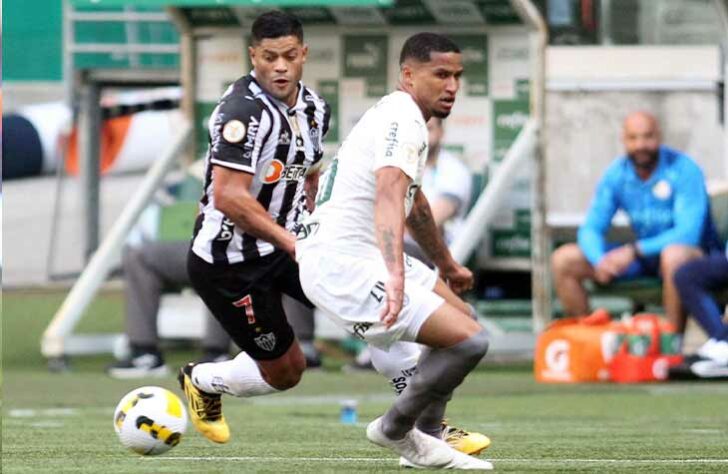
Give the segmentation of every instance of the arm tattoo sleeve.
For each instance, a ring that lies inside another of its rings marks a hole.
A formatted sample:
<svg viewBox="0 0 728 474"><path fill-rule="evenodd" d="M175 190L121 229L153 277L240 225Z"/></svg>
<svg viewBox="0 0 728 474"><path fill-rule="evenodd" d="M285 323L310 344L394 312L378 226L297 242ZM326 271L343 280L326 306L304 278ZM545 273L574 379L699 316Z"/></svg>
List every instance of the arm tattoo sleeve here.
<svg viewBox="0 0 728 474"><path fill-rule="evenodd" d="M379 229L380 234L383 244L383 256L387 264L394 264L396 261L396 257L394 247L394 233L392 229L387 227L381 226Z"/></svg>
<svg viewBox="0 0 728 474"><path fill-rule="evenodd" d="M449 254L449 252L435 223L428 202L419 190L407 222L408 228L413 238L420 246L425 253L436 265L446 259Z"/></svg>

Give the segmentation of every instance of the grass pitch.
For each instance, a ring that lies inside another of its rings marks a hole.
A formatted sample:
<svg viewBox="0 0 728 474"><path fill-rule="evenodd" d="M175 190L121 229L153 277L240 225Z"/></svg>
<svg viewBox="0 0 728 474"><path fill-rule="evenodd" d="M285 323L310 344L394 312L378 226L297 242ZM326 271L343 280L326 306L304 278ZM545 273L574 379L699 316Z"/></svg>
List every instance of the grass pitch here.
<svg viewBox="0 0 728 474"><path fill-rule="evenodd" d="M181 394L173 378L119 381L104 376L102 369L111 357L76 358L71 373L49 374L38 351L39 335L62 298L56 295L5 294L3 298L3 362L2 473L77 472L102 473L379 472L399 471L394 455L367 442L364 433L365 423L382 413L394 397L380 376L369 373L345 374L335 369L306 373L302 384L286 393L246 400L224 398L225 413L234 435L227 445L214 445L198 435L190 425L179 446L161 457L141 457L125 450L117 440L112 425L113 409L127 391L142 385L160 385ZM452 423L489 434L494 444L483 456L493 461L498 471L599 472L728 472L728 383L679 383L627 386L605 385L553 386L535 384L528 368L490 367L486 365L468 378L448 408ZM119 328L121 312L119 295L108 295L95 302L94 310L106 317L86 324ZM340 401L346 399L357 399L360 422L356 426L339 424ZM173 366L197 354L188 351L167 354Z"/></svg>

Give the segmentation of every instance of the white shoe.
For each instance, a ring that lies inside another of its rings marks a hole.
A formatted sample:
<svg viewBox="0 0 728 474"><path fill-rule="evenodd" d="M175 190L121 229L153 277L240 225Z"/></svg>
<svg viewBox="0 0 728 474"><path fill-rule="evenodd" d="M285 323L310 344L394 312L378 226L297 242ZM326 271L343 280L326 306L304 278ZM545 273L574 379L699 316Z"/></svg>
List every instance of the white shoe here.
<svg viewBox="0 0 728 474"><path fill-rule="evenodd" d="M378 445L392 450L412 463L424 468L439 467L443 467L453 462L456 451L451 448L443 441L430 436L415 428L409 431L402 440L394 440L387 437L383 432L381 426L382 417L378 417L367 426L367 436L370 441Z"/></svg>
<svg viewBox="0 0 728 474"><path fill-rule="evenodd" d="M706 359L694 362L690 366L690 370L696 375L701 378L709 379L712 378L728 378L728 364L723 364L711 359Z"/></svg>
<svg viewBox="0 0 728 474"><path fill-rule="evenodd" d="M697 354L704 359L709 359L721 365L728 365L728 341L720 341L711 338L698 349Z"/></svg>
<svg viewBox="0 0 728 474"><path fill-rule="evenodd" d="M440 468L443 469L475 470L493 470L494 468L492 463L454 450L455 452L453 459L450 463ZM400 457L399 464L400 467L419 469L426 469L426 467L415 464L409 461L405 457Z"/></svg>

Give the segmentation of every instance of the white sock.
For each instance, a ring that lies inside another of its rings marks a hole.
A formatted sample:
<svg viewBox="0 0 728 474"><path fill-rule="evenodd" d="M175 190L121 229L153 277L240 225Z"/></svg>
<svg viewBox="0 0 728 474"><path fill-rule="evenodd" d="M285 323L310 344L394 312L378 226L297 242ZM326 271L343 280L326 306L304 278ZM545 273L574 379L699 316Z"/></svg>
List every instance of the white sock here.
<svg viewBox="0 0 728 474"><path fill-rule="evenodd" d="M386 377L394 390L397 396L408 386L410 379L417 373L417 365L422 349L419 344L410 342L398 341L391 345L388 352L373 346L369 347L371 354L371 360L374 367L378 372Z"/></svg>
<svg viewBox="0 0 728 474"><path fill-rule="evenodd" d="M215 363L204 363L195 366L192 371L192 380L195 386L206 393L225 393L238 397L251 397L274 393L279 391L270 385L264 380L256 363L247 353L241 352L233 359L228 361Z"/></svg>

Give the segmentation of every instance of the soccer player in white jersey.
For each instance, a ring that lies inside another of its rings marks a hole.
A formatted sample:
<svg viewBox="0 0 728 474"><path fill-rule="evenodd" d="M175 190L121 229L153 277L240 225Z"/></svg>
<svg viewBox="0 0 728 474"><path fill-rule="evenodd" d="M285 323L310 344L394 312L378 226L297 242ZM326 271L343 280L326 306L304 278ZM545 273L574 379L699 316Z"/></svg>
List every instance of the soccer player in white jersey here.
<svg viewBox="0 0 728 474"><path fill-rule="evenodd" d="M281 305L281 294L286 294L309 307L314 307L303 293L298 277L298 267L293 258L295 238L293 231L303 214L304 202L311 209L318 175L312 171L322 156L322 140L328 128L330 113L324 101L300 81L307 50L300 21L287 13L272 11L259 16L252 25L250 54L255 71L234 82L223 96L209 120L210 144L206 160L205 187L188 263L191 284L239 347L244 349L233 361L187 365L180 371L179 380L188 402L191 420L198 431L213 442L224 443L230 439L230 430L222 413L221 394L252 397L289 389L297 384L305 367L305 360ZM483 449L484 443L465 443L449 435L459 449ZM475 434L445 426L444 434L448 435L454 430L473 440Z"/></svg>
<svg viewBox="0 0 728 474"><path fill-rule="evenodd" d="M419 359L416 373L388 411L368 425L367 435L370 440L401 455L401 464L417 467L492 469L491 463L458 452L434 434L453 391L487 353L488 339L484 330L470 315L468 307L456 294L472 287L473 274L453 259L436 228L428 202L420 188L427 152L427 120L432 116L446 118L453 107L463 68L459 47L446 37L431 33L419 33L407 39L401 51L398 90L386 96L366 112L348 136L320 182L316 209L299 231L296 251L302 288L311 301L341 326L373 345L387 350L399 341L417 342L428 347ZM439 276L402 252L405 225L439 271Z"/></svg>

